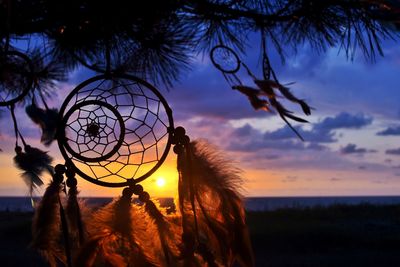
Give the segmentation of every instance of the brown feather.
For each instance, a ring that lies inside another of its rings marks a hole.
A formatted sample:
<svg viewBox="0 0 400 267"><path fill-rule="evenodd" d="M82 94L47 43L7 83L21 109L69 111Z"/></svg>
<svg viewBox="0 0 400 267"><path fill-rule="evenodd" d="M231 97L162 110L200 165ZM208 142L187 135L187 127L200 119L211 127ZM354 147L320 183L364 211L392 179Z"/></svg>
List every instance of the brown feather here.
<svg viewBox="0 0 400 267"><path fill-rule="evenodd" d="M180 191L180 196L184 197L184 204L181 213L188 218L197 215L199 237L201 245L208 242L219 251L195 251L198 253L202 253L202 257L209 262L211 252L217 263L230 266L237 260L243 267L254 266L254 260L251 245L246 235L247 228L245 221L243 205L239 192L241 181L239 170L230 163L230 161L223 159L218 152L207 143L203 141L196 141L187 145L186 151L184 157L180 156ZM195 206L196 212L189 212L187 207L191 206L189 197L191 189L186 181L190 181L191 178L193 182L193 190L195 193ZM240 245L239 242L245 242Z"/></svg>
<svg viewBox="0 0 400 267"><path fill-rule="evenodd" d="M65 258L64 254L59 246L60 229L59 200L59 194L61 187L59 183L52 181L46 190L40 203L35 211L32 228L33 240L32 238L31 247L39 251L40 254L49 262L50 266L56 266L58 261L65 262Z"/></svg>

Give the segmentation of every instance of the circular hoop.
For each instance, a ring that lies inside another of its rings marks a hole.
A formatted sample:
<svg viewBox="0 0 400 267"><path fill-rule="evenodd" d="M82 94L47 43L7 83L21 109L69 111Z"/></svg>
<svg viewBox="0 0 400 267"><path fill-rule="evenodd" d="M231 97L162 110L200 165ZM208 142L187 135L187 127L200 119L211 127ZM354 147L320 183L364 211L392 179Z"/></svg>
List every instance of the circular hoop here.
<svg viewBox="0 0 400 267"><path fill-rule="evenodd" d="M241 62L237 54L230 48L223 45L218 45L214 47L213 47L210 53L210 57L213 64L216 68L225 73L229 73L232 74L237 72L240 68L240 62Z"/></svg>
<svg viewBox="0 0 400 267"><path fill-rule="evenodd" d="M29 91L32 87L33 81L32 72L33 74L33 66L31 61L29 57L22 53L17 51L6 51L5 53L0 55L0 106L9 106L23 99L27 95Z"/></svg>
<svg viewBox="0 0 400 267"><path fill-rule="evenodd" d="M113 187L122 187L141 182L155 172L165 160L171 146L172 133L174 128L173 123L172 112L166 101L156 88L145 81L131 75L119 74L107 74L91 78L78 85L66 98L60 109L60 120L57 139L60 150L67 163L72 166L81 177L91 182L102 186ZM87 149L83 151L79 150L87 145ZM105 136L111 135L111 142ZM110 144L106 149L100 146Z"/></svg>

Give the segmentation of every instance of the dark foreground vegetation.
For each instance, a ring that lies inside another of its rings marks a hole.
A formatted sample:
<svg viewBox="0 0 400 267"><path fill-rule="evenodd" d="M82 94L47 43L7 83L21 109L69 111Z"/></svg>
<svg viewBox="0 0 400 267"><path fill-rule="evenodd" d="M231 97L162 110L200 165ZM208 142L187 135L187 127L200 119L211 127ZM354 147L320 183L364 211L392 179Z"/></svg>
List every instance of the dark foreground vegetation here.
<svg viewBox="0 0 400 267"><path fill-rule="evenodd" d="M304 209L284 209L268 212L252 212L248 214L248 221L257 261L257 266L358 266L400 266L400 205L379 206L367 205L348 206L343 204L329 207L319 207Z"/></svg>
<svg viewBox="0 0 400 267"><path fill-rule="evenodd" d="M400 205L377 206L367 205L348 206L344 205L337 205L329 207L318 207L303 209L286 209L264 212L248 212L248 222L256 256L256 264L261 267L276 266L372 266L400 266ZM39 256L28 248L31 235L30 229L32 214L19 212L0 212L0 265L5 267L12 266L46 266Z"/></svg>

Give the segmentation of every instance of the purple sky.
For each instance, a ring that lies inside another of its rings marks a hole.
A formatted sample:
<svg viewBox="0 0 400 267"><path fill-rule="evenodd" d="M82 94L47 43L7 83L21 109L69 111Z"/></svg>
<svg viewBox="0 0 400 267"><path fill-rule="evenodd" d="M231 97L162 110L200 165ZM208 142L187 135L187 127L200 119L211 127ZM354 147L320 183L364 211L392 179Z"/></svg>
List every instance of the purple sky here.
<svg viewBox="0 0 400 267"><path fill-rule="evenodd" d="M296 54L288 52L286 62L283 66L277 56L272 56L273 67L282 83L296 82L291 87L292 92L298 97L306 99L315 110L307 119L311 122L306 125L293 124L306 141L302 143L277 115L253 110L246 97L231 89L217 69L213 67L207 55L199 55L193 63L192 70L183 74L180 81L169 91L160 89L172 107L176 124L184 126L192 138L205 138L220 148L243 169L246 181L244 185L246 195L394 195L400 194L400 46L391 41L385 41L383 45L384 57L378 57L374 63L369 62L357 52L353 61L347 60L344 53L338 53L338 48L329 49L326 53L316 54L306 45L298 50ZM4 182L0 194L24 194L25 190L16 170L12 168L12 159L13 149L11 140L12 130L9 126L8 113L4 112L1 122L2 138L0 146L3 150L1 165L15 182ZM260 75L260 67L258 63L258 46L256 43L242 59L256 75ZM21 109L19 116L23 130L27 136L38 138L40 132L28 120ZM68 92L72 87L90 76L89 72L80 70L72 74L68 83L60 85ZM252 82L244 71L238 74L244 83L252 86ZM59 106L64 94L60 94L53 102L53 106ZM289 103L288 107L301 116L299 108ZM57 147L55 143L50 149L56 155Z"/></svg>

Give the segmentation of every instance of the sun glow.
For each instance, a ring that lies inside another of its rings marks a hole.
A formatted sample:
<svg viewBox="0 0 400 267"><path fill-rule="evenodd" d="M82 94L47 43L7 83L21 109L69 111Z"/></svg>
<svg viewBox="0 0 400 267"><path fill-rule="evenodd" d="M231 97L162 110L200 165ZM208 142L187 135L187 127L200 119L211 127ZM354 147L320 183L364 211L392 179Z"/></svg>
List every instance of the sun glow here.
<svg viewBox="0 0 400 267"><path fill-rule="evenodd" d="M158 177L156 181L156 185L159 187L164 187L166 185L166 181L164 177Z"/></svg>

